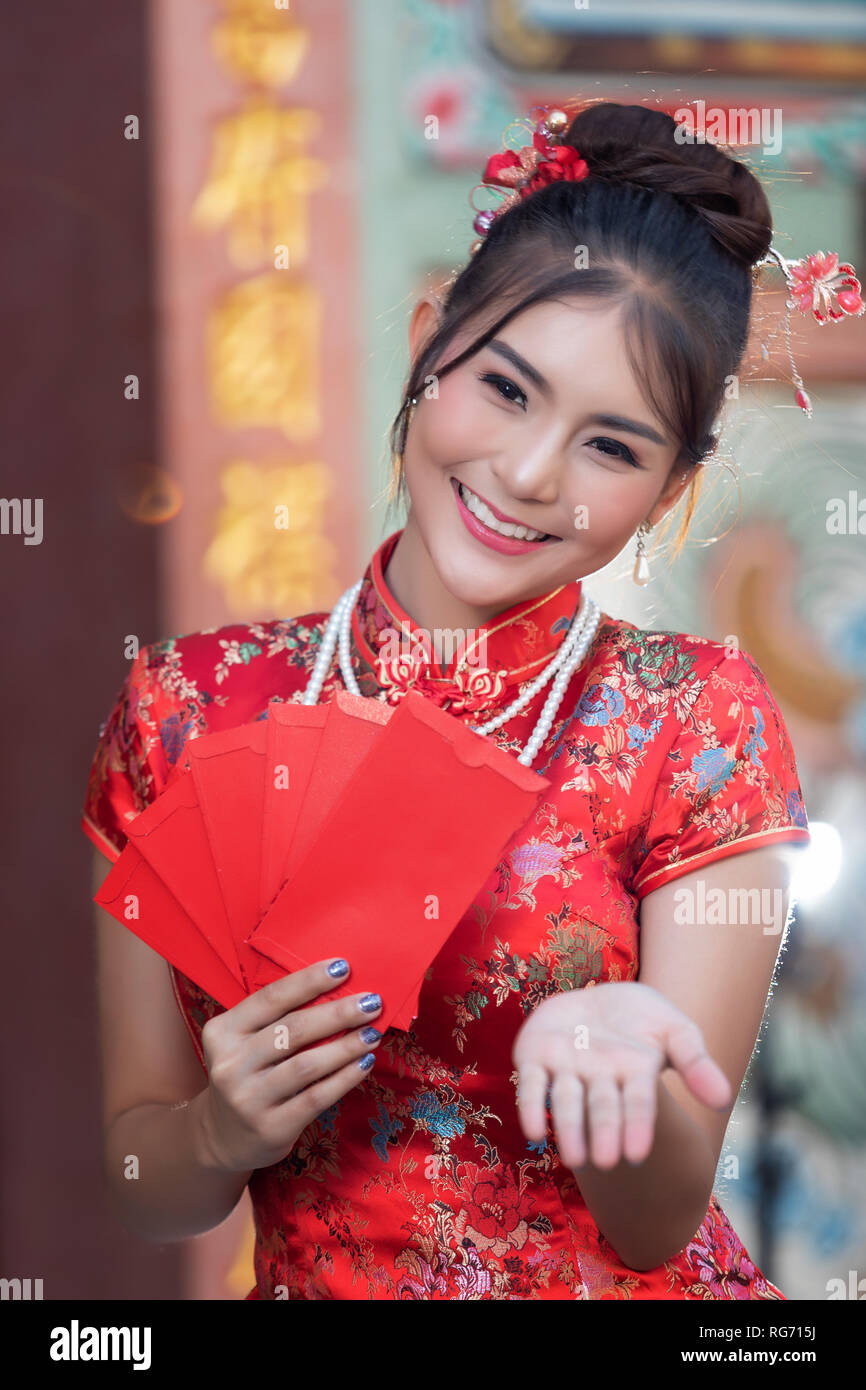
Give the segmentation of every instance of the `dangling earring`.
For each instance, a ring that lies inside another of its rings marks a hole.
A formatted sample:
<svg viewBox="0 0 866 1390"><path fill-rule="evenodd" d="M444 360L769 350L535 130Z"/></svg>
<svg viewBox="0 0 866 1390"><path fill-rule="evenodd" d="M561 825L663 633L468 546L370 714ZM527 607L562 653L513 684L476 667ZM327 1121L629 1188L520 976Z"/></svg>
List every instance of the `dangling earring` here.
<svg viewBox="0 0 866 1390"><path fill-rule="evenodd" d="M644 538L651 530L653 526L644 520L638 529L637 534L637 543L635 563L633 571L633 581L640 586L646 585L650 578L650 569L648 560L644 552Z"/></svg>

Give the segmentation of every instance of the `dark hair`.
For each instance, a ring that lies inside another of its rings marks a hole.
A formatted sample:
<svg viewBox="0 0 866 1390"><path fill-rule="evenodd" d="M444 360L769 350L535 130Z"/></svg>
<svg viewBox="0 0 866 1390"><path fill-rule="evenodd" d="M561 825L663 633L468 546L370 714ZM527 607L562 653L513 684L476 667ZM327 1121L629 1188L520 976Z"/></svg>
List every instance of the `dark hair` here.
<svg viewBox="0 0 866 1390"><path fill-rule="evenodd" d="M736 374L748 339L753 265L766 253L772 238L771 210L761 184L746 166L712 143L677 143L674 119L657 108L602 102L583 109L571 121L562 138L586 159L590 175L580 182L559 180L535 191L496 218L482 242L446 291L440 326L413 363L401 407L389 431L391 450L398 460L396 501L406 495L402 464L411 398L421 396L432 366L458 334L474 323L489 324L460 354L435 372L440 378L481 349L511 319L538 302L577 296L624 301L627 349L631 366L661 420L681 443L678 466L694 469L678 550L694 510L702 470L695 466L716 448L712 429L724 397L726 379ZM588 269L575 269L575 247L586 247Z"/></svg>

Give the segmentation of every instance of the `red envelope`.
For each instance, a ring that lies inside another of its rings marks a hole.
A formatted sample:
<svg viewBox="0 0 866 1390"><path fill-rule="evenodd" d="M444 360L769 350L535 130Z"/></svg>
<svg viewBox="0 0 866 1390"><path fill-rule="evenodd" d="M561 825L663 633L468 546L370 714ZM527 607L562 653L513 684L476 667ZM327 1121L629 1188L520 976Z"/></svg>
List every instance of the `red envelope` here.
<svg viewBox="0 0 866 1390"><path fill-rule="evenodd" d="M411 1028L412 1023L419 1013L419 997L427 967L425 969L413 985L400 1008L394 1016L391 1026L407 1031Z"/></svg>
<svg viewBox="0 0 866 1390"><path fill-rule="evenodd" d="M247 983L226 912L192 775L186 773L165 787L157 799L127 826L128 837L230 971L240 985L245 988Z"/></svg>
<svg viewBox="0 0 866 1390"><path fill-rule="evenodd" d="M246 997L247 990L239 983L216 950L202 934L134 844L129 842L107 875L94 899L116 919L203 989L228 1010Z"/></svg>
<svg viewBox="0 0 866 1390"><path fill-rule="evenodd" d="M393 709L377 701L339 691L326 707L274 703L268 706L268 775L266 779L264 844L269 845L269 872L264 903L260 894L261 917L267 909L298 859L315 839L322 822L342 792L351 773L367 755L393 713ZM272 978L274 962L247 945L251 983L261 984ZM294 747L298 748L298 776L286 786L283 770L295 767Z"/></svg>
<svg viewBox="0 0 866 1390"><path fill-rule="evenodd" d="M324 707L271 702L266 719L189 741L157 800L126 827L130 841L94 899L227 1009L264 984L331 954L345 954L352 962L352 978L312 1003L369 989L381 992L385 1006L376 1025L408 1029L417 1015L426 970L477 891L550 784L413 691L397 707L341 692ZM383 845L399 872L385 879L374 847ZM438 915L421 910L432 894L438 901Z"/></svg>
<svg viewBox="0 0 866 1390"><path fill-rule="evenodd" d="M191 771L238 958L244 962L251 957L245 940L259 916L258 903L265 768L266 720L254 722L191 740L187 746Z"/></svg>
<svg viewBox="0 0 866 1390"><path fill-rule="evenodd" d="M308 706L290 703L271 702L268 706L266 726L266 773L263 807L263 822L259 898L260 915L266 910L284 879L284 862L296 828L298 818L331 704Z"/></svg>
<svg viewBox="0 0 866 1390"><path fill-rule="evenodd" d="M286 860L278 889L319 835L323 822L343 793L353 774L374 748L394 713L394 709L378 701L340 691L330 703L330 715L323 729L315 764L306 791L301 815Z"/></svg>
<svg viewBox="0 0 866 1390"><path fill-rule="evenodd" d="M269 872L265 893L260 893L261 916L265 913L290 872L316 838L323 821L344 788L352 771L364 758L395 710L382 702L339 690L328 706L303 706L273 702L268 706L268 765L270 781L266 781L264 845L278 844L279 870ZM250 983L260 986L274 978L275 963L253 949L245 963ZM394 1025L407 1031L417 1014L422 971L394 1019ZM293 730L299 730L303 739L297 777L287 787L285 772L293 764ZM281 790L275 790L278 781L283 783Z"/></svg>
<svg viewBox="0 0 866 1390"><path fill-rule="evenodd" d="M352 979L333 991L335 997L366 989L381 993L384 1007L375 1024L384 1031L406 1008L415 1008L415 994L426 970L497 863L514 834L524 826L549 782L411 690L398 706L306 853L250 936L250 944L290 971L331 955L344 955L352 964Z"/></svg>

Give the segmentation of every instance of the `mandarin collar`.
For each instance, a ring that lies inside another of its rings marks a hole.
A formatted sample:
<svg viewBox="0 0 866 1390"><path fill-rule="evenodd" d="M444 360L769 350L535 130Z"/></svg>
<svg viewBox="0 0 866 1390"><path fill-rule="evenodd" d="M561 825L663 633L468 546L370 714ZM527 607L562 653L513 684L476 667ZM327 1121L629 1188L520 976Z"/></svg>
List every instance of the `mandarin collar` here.
<svg viewBox="0 0 866 1390"><path fill-rule="evenodd" d="M372 672L386 699L394 703L409 688L416 688L453 712L488 707L502 692L534 678L553 657L566 635L581 598L582 583L578 579L507 608L481 626L454 636L454 652L450 652L440 643L438 652L433 638L411 620L389 588L384 573L402 530L397 530L375 550L365 572L351 622L354 645L363 662Z"/></svg>

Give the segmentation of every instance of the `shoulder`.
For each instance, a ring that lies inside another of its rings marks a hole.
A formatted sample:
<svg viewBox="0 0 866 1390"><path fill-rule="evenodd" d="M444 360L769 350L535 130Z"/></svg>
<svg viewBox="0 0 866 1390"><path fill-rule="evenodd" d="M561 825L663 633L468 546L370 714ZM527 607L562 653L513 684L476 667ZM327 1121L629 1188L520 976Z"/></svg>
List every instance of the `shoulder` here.
<svg viewBox="0 0 866 1390"><path fill-rule="evenodd" d="M81 822L84 829L99 849L114 859L126 844L125 825L147 806L183 768L182 750L190 739L264 718L269 701L299 699L314 661L327 613L321 612L285 619L233 624L178 635L144 645L135 653L106 719L101 725L88 779Z"/></svg>
<svg viewBox="0 0 866 1390"><path fill-rule="evenodd" d="M261 718L270 699L293 700L303 691L315 657L328 612L314 612L290 618L234 623L173 636L142 646L129 674L132 702L139 720L150 727L170 756L171 745L179 748L187 738Z"/></svg>
<svg viewBox="0 0 866 1390"><path fill-rule="evenodd" d="M794 759L787 727L762 669L751 653L731 642L720 642L691 633L640 628L628 621L603 615L589 671L575 710L579 723L592 724L614 752L620 743L634 762L631 774L652 785L668 757L676 761L690 754L711 763L724 749L737 750L754 763L765 749L772 748L771 759L793 768Z"/></svg>
<svg viewBox="0 0 866 1390"><path fill-rule="evenodd" d="M773 781L787 785L798 808L802 806L794 749L786 722L763 670L752 654L733 642L718 642L694 634L639 629L630 624L619 624L617 655L629 674L622 687L636 697L633 709L640 717L641 691L645 691L643 722L648 712L660 714L658 750L662 760L653 764L653 771L664 773L664 766L687 768L697 790L716 790L739 769L745 783L766 786ZM801 813L794 811L796 824L804 823Z"/></svg>
<svg viewBox="0 0 866 1390"><path fill-rule="evenodd" d="M193 696L204 682L215 697L223 687L227 692L234 681L252 684L269 668L270 673L286 670L289 685L292 672L303 674L310 654L314 653L328 612L318 612L290 618L231 624L177 635L153 642L141 649L139 670L164 689Z"/></svg>
<svg viewBox="0 0 866 1390"><path fill-rule="evenodd" d="M648 691L665 688L672 692L691 688L708 682L754 690L755 694L769 693L766 677L754 657L734 642L721 642L691 633L641 628L630 622L603 614L596 645L596 663L600 660L629 672L638 673L642 687Z"/></svg>

